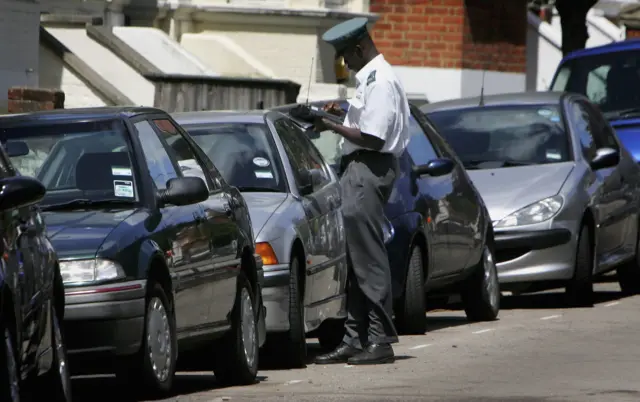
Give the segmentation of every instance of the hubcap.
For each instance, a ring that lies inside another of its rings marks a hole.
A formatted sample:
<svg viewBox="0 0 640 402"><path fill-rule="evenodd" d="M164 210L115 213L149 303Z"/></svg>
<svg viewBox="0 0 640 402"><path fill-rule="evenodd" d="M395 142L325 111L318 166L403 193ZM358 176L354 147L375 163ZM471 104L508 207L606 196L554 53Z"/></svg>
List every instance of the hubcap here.
<svg viewBox="0 0 640 402"><path fill-rule="evenodd" d="M13 346L12 345L11 337L9 331L5 329L5 352L7 359L7 366L9 385L10 389L11 401L16 402L20 402L19 385L19 380Z"/></svg>
<svg viewBox="0 0 640 402"><path fill-rule="evenodd" d="M155 297L150 300L150 307L147 320L147 341L149 357L154 374L159 381L163 382L168 379L171 364L172 348L172 343L171 334L167 312L162 302L159 298Z"/></svg>
<svg viewBox="0 0 640 402"><path fill-rule="evenodd" d="M256 336L255 317L252 303L250 295L247 289L243 288L241 292L241 331L245 356L247 363L252 367L254 364L256 352L255 348L256 342Z"/></svg>
<svg viewBox="0 0 640 402"><path fill-rule="evenodd" d="M492 254L489 248L485 246L484 255L484 278L485 286L489 300L489 303L494 307L497 305L499 296L498 291L498 280L496 267L493 258Z"/></svg>
<svg viewBox="0 0 640 402"><path fill-rule="evenodd" d="M57 359L58 372L63 392L67 400L70 393L70 378L68 368L66 350L64 346L61 330L56 312L53 309L53 317L54 343L55 351Z"/></svg>

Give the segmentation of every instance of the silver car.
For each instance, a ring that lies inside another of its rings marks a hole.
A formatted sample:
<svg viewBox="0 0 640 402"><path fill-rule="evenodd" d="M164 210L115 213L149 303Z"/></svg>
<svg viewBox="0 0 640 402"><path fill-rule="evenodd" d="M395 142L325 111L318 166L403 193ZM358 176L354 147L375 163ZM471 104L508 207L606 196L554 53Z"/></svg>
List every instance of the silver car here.
<svg viewBox="0 0 640 402"><path fill-rule="evenodd" d="M263 294L264 304L267 310L266 320L267 330L290 366L303 367L306 359L306 333L316 330L321 342L328 345L337 343L341 338L342 319L346 318L346 282L347 278L346 249L342 221L340 187L336 175L301 129L285 116L276 112L198 112L174 114L174 118L184 127L213 162L224 178L240 190L249 207L256 244L256 252L262 256L265 275Z"/></svg>
<svg viewBox="0 0 640 402"><path fill-rule="evenodd" d="M486 203L494 226L497 264L502 289L520 292L540 290L565 285L569 304L577 306L592 306L593 278L617 268L621 288L628 293L640 293L640 274L638 236L640 169L597 108L582 95L545 92L490 96L452 101L426 105L421 108L437 126L458 155Z"/></svg>

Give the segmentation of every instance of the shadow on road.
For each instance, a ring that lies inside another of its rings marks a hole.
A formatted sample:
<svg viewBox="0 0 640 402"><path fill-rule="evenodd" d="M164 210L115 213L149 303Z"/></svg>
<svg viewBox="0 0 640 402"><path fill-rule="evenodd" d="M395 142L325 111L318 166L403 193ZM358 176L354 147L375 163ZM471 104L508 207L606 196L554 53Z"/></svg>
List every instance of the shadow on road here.
<svg viewBox="0 0 640 402"><path fill-rule="evenodd" d="M538 293L523 295L503 297L501 300L501 309L507 310L520 309L556 309L567 308L565 294L562 290L556 292ZM595 304L605 303L620 299L624 297L623 293L616 291L598 291L594 293L594 300Z"/></svg>
<svg viewBox="0 0 640 402"><path fill-rule="evenodd" d="M466 317L454 316L445 316L431 317L427 314L427 332L432 332L448 328L455 327L463 325L467 325L470 323Z"/></svg>
<svg viewBox="0 0 640 402"><path fill-rule="evenodd" d="M134 389L119 385L114 376L92 376L90 377L75 377L72 382L73 397L75 402L111 402L115 401L122 402L128 402L151 401L156 399L147 399ZM205 373L181 373L176 375L172 392L162 397L162 399L170 398L219 389L225 389L218 385L213 374ZM265 381L268 377L258 375L257 382Z"/></svg>

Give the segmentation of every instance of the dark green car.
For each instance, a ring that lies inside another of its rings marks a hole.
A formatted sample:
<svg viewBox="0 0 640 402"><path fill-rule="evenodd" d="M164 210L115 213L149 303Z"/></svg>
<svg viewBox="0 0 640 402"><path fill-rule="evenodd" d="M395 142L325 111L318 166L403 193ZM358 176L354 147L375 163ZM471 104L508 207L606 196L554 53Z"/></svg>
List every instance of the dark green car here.
<svg viewBox="0 0 640 402"><path fill-rule="evenodd" d="M116 374L129 381L144 382L150 391L169 391L175 373L178 350L204 351L219 382L230 384L247 384L255 381L259 348L264 341L264 309L261 298L263 278L262 261L256 253L248 209L240 193L225 182L209 159L165 112L150 108L95 108L33 113L0 118L0 138L20 173L38 178L48 190L41 204L50 238L58 253L66 297L65 321L69 352L72 358L72 369L87 368L86 362L99 363L96 368L115 367Z"/></svg>

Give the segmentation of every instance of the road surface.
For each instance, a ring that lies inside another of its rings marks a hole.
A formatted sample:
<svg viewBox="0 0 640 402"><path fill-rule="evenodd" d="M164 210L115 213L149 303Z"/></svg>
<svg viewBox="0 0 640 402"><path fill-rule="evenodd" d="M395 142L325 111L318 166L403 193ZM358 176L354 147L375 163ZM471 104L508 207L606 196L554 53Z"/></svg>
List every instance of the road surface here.
<svg viewBox="0 0 640 402"><path fill-rule="evenodd" d="M338 401L424 401L497 402L562 401L597 402L640 401L640 296L622 299L616 283L597 284L597 305L590 309L566 309L562 307L562 294L550 293L503 298L503 309L497 322L469 324L461 311L429 312L429 330L424 336L405 336L395 348L398 361L392 365L357 367L345 365L317 366L311 363L306 369L286 370L274 369L270 361L263 362L265 366L259 373L259 383L246 387L218 388L211 373L180 373L175 380L176 395L162 401L198 402L285 401L321 402ZM74 401L133 401L131 394L117 388L113 379L108 377L74 379ZM319 352L314 340L309 340L312 355Z"/></svg>

